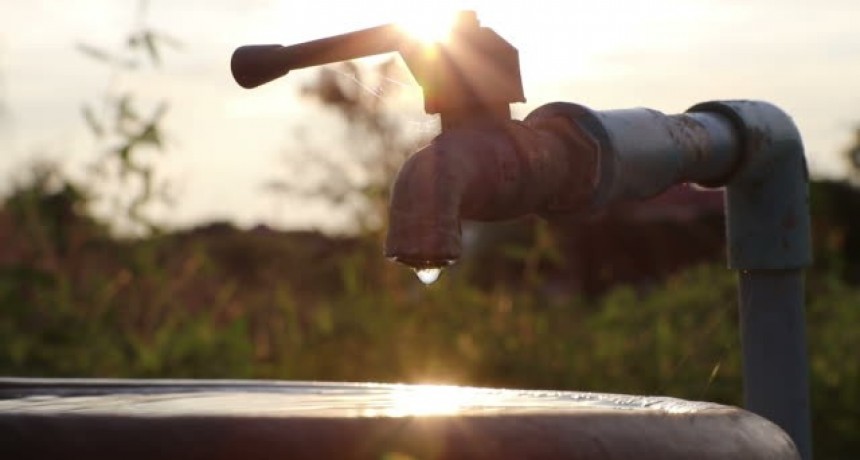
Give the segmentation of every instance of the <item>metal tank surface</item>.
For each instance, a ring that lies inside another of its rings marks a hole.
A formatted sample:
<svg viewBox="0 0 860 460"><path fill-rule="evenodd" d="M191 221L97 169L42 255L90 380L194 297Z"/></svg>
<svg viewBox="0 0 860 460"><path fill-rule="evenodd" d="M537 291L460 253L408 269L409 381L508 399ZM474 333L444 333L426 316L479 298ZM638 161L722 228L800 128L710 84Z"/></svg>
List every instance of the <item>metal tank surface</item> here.
<svg viewBox="0 0 860 460"><path fill-rule="evenodd" d="M773 423L739 408L669 398L554 391L532 391L445 386L243 381L76 380L0 379L0 458L7 459L269 459L522 459L526 458L613 459L748 459L788 460L800 458L791 439Z"/></svg>

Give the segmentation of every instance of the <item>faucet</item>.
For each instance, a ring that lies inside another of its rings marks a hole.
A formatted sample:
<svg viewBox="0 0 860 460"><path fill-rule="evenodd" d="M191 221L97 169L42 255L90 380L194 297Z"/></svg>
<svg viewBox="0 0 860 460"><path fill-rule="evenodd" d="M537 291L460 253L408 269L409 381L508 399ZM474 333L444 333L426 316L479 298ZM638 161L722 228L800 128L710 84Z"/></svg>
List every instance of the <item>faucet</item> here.
<svg viewBox="0 0 860 460"><path fill-rule="evenodd" d="M534 213L549 214L571 211L586 203L596 177L598 145L586 132L571 124L560 123L555 120L518 121L508 120L476 123L445 130L430 143L409 158L398 173L392 188L389 212L389 225L384 251L386 257L417 269L443 267L454 263L461 255L460 220L497 221Z"/></svg>
<svg viewBox="0 0 860 460"><path fill-rule="evenodd" d="M460 220L494 221L535 214L547 217L594 212L616 200L652 197L679 182L715 183L730 172L737 160L731 153L736 147L732 127L723 117L705 113L692 113L670 116L647 109L596 112L576 104L554 103L538 108L522 120L466 125L445 131L407 160L396 177L392 190L389 225L385 248L385 256L416 268L443 267L458 259L461 253Z"/></svg>
<svg viewBox="0 0 860 460"><path fill-rule="evenodd" d="M807 170L801 137L790 117L774 105L759 101L714 101L697 104L681 114L670 115L644 108L598 111L577 104L558 102L540 106L521 121L511 119L509 104L525 101L520 75L518 51L495 32L480 25L475 12L461 12L448 42L427 44L413 40L392 24L291 46L257 45L237 48L230 63L238 84L249 89L287 74L290 70L385 52L399 52L423 89L426 113L441 115L442 133L407 160L396 177L391 194L389 227L384 250L385 256L419 270L436 269L451 264L461 256L460 222L464 219L492 221L533 214L550 217L595 212L618 200L647 199L680 182L726 189L726 224L729 267L739 272L739 306L744 378L744 406L778 424L792 437L803 459L811 459L808 369L803 308L803 269L811 263L810 224L807 194Z"/></svg>

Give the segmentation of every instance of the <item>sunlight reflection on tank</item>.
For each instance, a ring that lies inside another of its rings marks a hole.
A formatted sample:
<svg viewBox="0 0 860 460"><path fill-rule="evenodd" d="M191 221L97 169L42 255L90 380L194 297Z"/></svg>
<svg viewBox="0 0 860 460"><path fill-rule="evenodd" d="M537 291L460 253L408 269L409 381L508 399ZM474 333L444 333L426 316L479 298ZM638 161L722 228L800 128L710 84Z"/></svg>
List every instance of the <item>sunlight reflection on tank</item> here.
<svg viewBox="0 0 860 460"><path fill-rule="evenodd" d="M172 386L150 386L144 391L133 386L123 392L100 394L86 394L57 397L34 396L29 398L0 399L0 412L11 410L39 413L55 411L94 414L119 414L157 416L180 413L190 416L248 415L252 416L371 417L453 416L545 412L579 412L585 410L642 410L681 414L717 406L662 397L646 397L593 393L500 389L437 385L350 384L314 382L293 382L259 387L252 383L236 381L234 387L199 386L190 392L181 381L174 381Z"/></svg>
<svg viewBox="0 0 860 460"><path fill-rule="evenodd" d="M479 392L466 388L430 385L393 391L392 396L392 405L387 416L430 415L455 414L464 408L476 404L475 399L479 396Z"/></svg>

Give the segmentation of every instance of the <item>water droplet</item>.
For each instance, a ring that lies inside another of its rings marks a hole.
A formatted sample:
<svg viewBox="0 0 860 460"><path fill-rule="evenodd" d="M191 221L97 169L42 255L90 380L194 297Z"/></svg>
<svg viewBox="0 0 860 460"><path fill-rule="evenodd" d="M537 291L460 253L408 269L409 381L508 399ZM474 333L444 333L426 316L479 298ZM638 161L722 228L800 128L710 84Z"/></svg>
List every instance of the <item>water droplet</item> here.
<svg viewBox="0 0 860 460"><path fill-rule="evenodd" d="M437 267L427 267L429 268L415 269L415 272L420 281L426 285L429 285L435 282L439 277L443 268Z"/></svg>

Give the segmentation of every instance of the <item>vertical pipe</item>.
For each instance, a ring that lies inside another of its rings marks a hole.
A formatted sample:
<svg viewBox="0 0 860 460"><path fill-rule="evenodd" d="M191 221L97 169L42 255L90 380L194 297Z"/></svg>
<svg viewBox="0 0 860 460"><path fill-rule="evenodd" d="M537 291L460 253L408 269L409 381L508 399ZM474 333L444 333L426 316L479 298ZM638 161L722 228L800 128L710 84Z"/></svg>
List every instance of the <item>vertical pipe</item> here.
<svg viewBox="0 0 860 460"><path fill-rule="evenodd" d="M769 419L781 427L794 441L803 459L811 459L809 385L805 327L803 274L801 269L780 270L741 270L739 276L739 304L741 341L743 350L744 404L746 408Z"/></svg>
<svg viewBox="0 0 860 460"><path fill-rule="evenodd" d="M812 260L811 231L807 184L808 178L803 146L799 132L789 116L773 105L758 101L716 101L695 105L689 112L719 114L732 121L741 140L741 161L727 182L726 211L729 266L740 273L739 295L744 376L744 398L746 408L766 417L781 427L791 436L804 460L811 460L811 438L807 348L804 321L804 303L802 270L810 265Z"/></svg>

